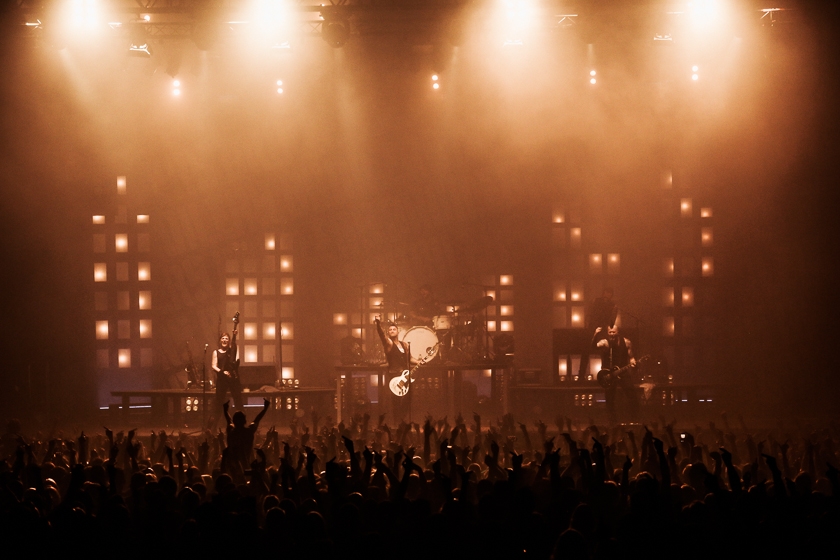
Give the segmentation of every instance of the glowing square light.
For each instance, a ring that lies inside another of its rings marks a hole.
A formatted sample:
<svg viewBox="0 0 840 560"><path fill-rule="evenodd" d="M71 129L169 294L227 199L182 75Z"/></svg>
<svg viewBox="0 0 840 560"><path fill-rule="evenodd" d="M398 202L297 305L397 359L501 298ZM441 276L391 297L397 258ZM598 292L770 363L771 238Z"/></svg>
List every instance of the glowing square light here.
<svg viewBox="0 0 840 560"><path fill-rule="evenodd" d="M501 321L500 324L500 331L505 332L510 332L514 330L514 325L513 321Z"/></svg>
<svg viewBox="0 0 840 560"><path fill-rule="evenodd" d="M373 309L377 309L382 307L383 303L383 298L378 296L377 297L373 297L369 298L369 307Z"/></svg>
<svg viewBox="0 0 840 560"><path fill-rule="evenodd" d="M249 363L255 363L259 361L258 356L258 345L244 345L244 362Z"/></svg>
<svg viewBox="0 0 840 560"><path fill-rule="evenodd" d="M681 303L683 307L689 307L693 306L694 300L694 291L692 287L683 287L681 297Z"/></svg>
<svg viewBox="0 0 840 560"><path fill-rule="evenodd" d="M131 368L131 349L118 349L118 368Z"/></svg>
<svg viewBox="0 0 840 560"><path fill-rule="evenodd" d="M370 286L370 293L373 294L382 294L384 291L384 284L380 283L377 283Z"/></svg>
<svg viewBox="0 0 840 560"><path fill-rule="evenodd" d="M499 277L499 281L500 285L506 286L514 284L513 283L513 276L511 275L502 275Z"/></svg>
<svg viewBox="0 0 840 560"><path fill-rule="evenodd" d="M143 214L141 214L136 216L136 223L141 224L148 224L149 222L149 215Z"/></svg>
<svg viewBox="0 0 840 560"><path fill-rule="evenodd" d="M570 245L574 248L579 248L581 244L582 232L581 228L570 228Z"/></svg>
<svg viewBox="0 0 840 560"><path fill-rule="evenodd" d="M585 316L584 307L580 306L576 306L571 308L571 326L575 328L579 328L584 326L585 322Z"/></svg>
<svg viewBox="0 0 840 560"><path fill-rule="evenodd" d="M554 223L560 224L565 223L565 214L563 210L558 209L553 212L552 221Z"/></svg>
<svg viewBox="0 0 840 560"><path fill-rule="evenodd" d="M674 267L674 258L666 258L663 262L663 272L665 277L673 277L675 268Z"/></svg>
<svg viewBox="0 0 840 560"><path fill-rule="evenodd" d="M95 332L97 340L107 340L109 337L109 325L107 319L102 321L95 321Z"/></svg>
<svg viewBox="0 0 840 560"><path fill-rule="evenodd" d="M290 255L281 255L281 270L284 272L293 272L293 257Z"/></svg>
<svg viewBox="0 0 840 560"><path fill-rule="evenodd" d="M352 329L352 336L359 338L363 338L364 336L364 330L361 328L356 328Z"/></svg>
<svg viewBox="0 0 840 560"><path fill-rule="evenodd" d="M620 254L616 253L611 253L607 255L607 269L610 274L618 274L620 271Z"/></svg>
<svg viewBox="0 0 840 560"><path fill-rule="evenodd" d="M488 297L493 298L494 302L496 299L496 291L494 290L486 290L484 293L484 295Z"/></svg>
<svg viewBox="0 0 840 560"><path fill-rule="evenodd" d="M567 299L567 293L566 284L558 282L554 286L554 301L561 302L565 302Z"/></svg>
<svg viewBox="0 0 840 560"><path fill-rule="evenodd" d="M670 287L663 289L663 306L670 307L674 306L675 300L674 288Z"/></svg>
<svg viewBox="0 0 840 560"><path fill-rule="evenodd" d="M105 216L103 215L93 215L92 218L92 223L96 225L100 225L105 223Z"/></svg>
<svg viewBox="0 0 840 560"><path fill-rule="evenodd" d="M128 238L127 234L115 234L115 248L116 252L128 252Z"/></svg>
<svg viewBox="0 0 840 560"><path fill-rule="evenodd" d="M673 176L672 171L668 170L662 172L660 177L660 181L662 188L671 188L673 184Z"/></svg>
<svg viewBox="0 0 840 560"><path fill-rule="evenodd" d="M711 207L702 207L700 213L701 218L709 218L713 217L713 212Z"/></svg>
<svg viewBox="0 0 840 560"><path fill-rule="evenodd" d="M583 301L584 295L583 284L580 282L573 282L571 286L571 301L578 302Z"/></svg>
<svg viewBox="0 0 840 560"><path fill-rule="evenodd" d="M274 340L276 336L276 328L275 323L263 323L263 339L268 340Z"/></svg>
<svg viewBox="0 0 840 560"><path fill-rule="evenodd" d="M488 321L487 322L487 330L490 332L495 332L496 330L496 321L492 320Z"/></svg>
<svg viewBox="0 0 840 560"><path fill-rule="evenodd" d="M152 305L151 291L140 291L138 294L138 308L141 310L150 310Z"/></svg>
<svg viewBox="0 0 840 560"><path fill-rule="evenodd" d="M145 339L152 338L152 321L149 319L141 319L139 322L139 333L141 339Z"/></svg>
<svg viewBox="0 0 840 560"><path fill-rule="evenodd" d="M705 247L709 247L713 245L713 231L711 227L707 227L705 228L701 228L701 245Z"/></svg>
<svg viewBox="0 0 840 560"><path fill-rule="evenodd" d="M150 262L138 262L138 281L150 281Z"/></svg>
<svg viewBox="0 0 840 560"><path fill-rule="evenodd" d="M226 286L225 291L226 295L231 296L239 296L239 278L226 278Z"/></svg>
<svg viewBox="0 0 840 560"><path fill-rule="evenodd" d="M294 379L294 368L292 367L284 367L281 369L281 373L282 379Z"/></svg>
<svg viewBox="0 0 840 560"><path fill-rule="evenodd" d="M707 277L712 276L714 272L714 262L712 257L703 257L701 260L701 270L702 276Z"/></svg>
<svg viewBox="0 0 840 560"><path fill-rule="evenodd" d="M686 218L690 218L692 215L692 199L688 198L683 198L680 202L680 209L681 217Z"/></svg>
<svg viewBox="0 0 840 560"><path fill-rule="evenodd" d="M673 317L664 317L663 320L663 336L673 336L675 332L675 321Z"/></svg>
<svg viewBox="0 0 840 560"><path fill-rule="evenodd" d="M281 331L281 337L285 340L292 340L294 337L294 328L292 323L287 322L285 323L281 323L280 327Z"/></svg>
<svg viewBox="0 0 840 560"><path fill-rule="evenodd" d="M347 314L343 313L335 313L333 316L333 324L336 325L346 325L347 323Z"/></svg>
<svg viewBox="0 0 840 560"><path fill-rule="evenodd" d="M107 281L107 268L106 263L94 263L94 282L103 282Z"/></svg>
<svg viewBox="0 0 840 560"><path fill-rule="evenodd" d="M280 280L280 290L282 295L292 295L294 292L294 286L293 279L289 278L284 278Z"/></svg>
<svg viewBox="0 0 840 560"><path fill-rule="evenodd" d="M275 250L276 243L275 242L275 237L274 233L265 233L265 250Z"/></svg>
<svg viewBox="0 0 840 560"><path fill-rule="evenodd" d="M257 278L245 278L243 283L244 287L244 295L257 295Z"/></svg>
<svg viewBox="0 0 840 560"><path fill-rule="evenodd" d="M257 323L245 323L242 330L243 332L243 338L246 340L257 340Z"/></svg>
<svg viewBox="0 0 840 560"><path fill-rule="evenodd" d="M513 315L514 311L514 306L510 305L504 305L500 307L500 315L504 316L508 316Z"/></svg>
<svg viewBox="0 0 840 560"><path fill-rule="evenodd" d="M122 195L126 194L127 185L126 176L117 176L117 190L118 194Z"/></svg>

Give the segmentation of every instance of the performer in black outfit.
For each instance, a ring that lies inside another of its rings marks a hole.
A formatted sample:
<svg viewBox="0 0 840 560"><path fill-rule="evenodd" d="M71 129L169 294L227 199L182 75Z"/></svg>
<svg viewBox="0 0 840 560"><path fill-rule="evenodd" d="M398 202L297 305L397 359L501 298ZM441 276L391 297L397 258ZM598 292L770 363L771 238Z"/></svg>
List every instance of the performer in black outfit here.
<svg viewBox="0 0 840 560"><path fill-rule="evenodd" d="M601 297L597 298L592 302L588 316L588 327L590 332L595 332L592 343L593 345L606 337L605 332L615 325L618 309L613 300L614 290L610 287L604 287ZM585 381L589 362L589 352L588 350L581 355L580 365L578 373L581 379Z"/></svg>
<svg viewBox="0 0 840 560"><path fill-rule="evenodd" d="M401 375L405 369L410 369L411 363L410 348L406 343L398 339L399 334L399 330L396 324L389 323L387 331L387 335L382 329L380 320L378 317L374 320L379 335L388 364L388 375L386 376L388 381L394 377ZM392 412L394 420L398 423L401 419L404 412L404 400L407 396L398 396L391 393Z"/></svg>
<svg viewBox="0 0 840 560"><path fill-rule="evenodd" d="M219 342L219 348L213 351L211 366L216 373L216 410L220 409L226 400L226 393L230 393L237 410L243 410L241 387L237 371L237 351L236 336L239 330L233 329L233 338L227 333L222 333Z"/></svg>
<svg viewBox="0 0 840 560"><path fill-rule="evenodd" d="M605 339L602 334L602 327L596 328L592 343L599 351L602 362L601 366L602 370L612 370L630 365L635 368L636 362L632 349L632 344L630 340L620 335L618 326L613 326L608 329ZM617 420L616 407L616 388L620 387L627 402L627 412L632 420L637 420L639 413L639 404L637 391L630 379L630 375L625 374L605 388L605 399L610 422L614 424Z"/></svg>

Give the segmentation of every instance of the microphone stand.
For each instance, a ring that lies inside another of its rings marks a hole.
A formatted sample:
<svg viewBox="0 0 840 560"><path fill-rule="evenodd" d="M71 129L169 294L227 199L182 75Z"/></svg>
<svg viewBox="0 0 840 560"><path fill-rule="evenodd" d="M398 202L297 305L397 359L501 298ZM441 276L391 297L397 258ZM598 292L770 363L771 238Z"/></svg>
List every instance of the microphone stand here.
<svg viewBox="0 0 840 560"><path fill-rule="evenodd" d="M202 399L203 421L203 427L206 428L207 426L207 411L206 388L207 383L206 374L206 357L208 346L205 342L203 359L202 366Z"/></svg>

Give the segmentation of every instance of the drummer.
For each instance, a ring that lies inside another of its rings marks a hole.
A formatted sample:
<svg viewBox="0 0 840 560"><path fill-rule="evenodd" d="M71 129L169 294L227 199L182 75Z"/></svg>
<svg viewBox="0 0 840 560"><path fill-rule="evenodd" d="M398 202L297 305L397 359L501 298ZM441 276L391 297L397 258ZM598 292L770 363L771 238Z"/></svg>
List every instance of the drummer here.
<svg viewBox="0 0 840 560"><path fill-rule="evenodd" d="M441 307L432 293L431 287L427 284L423 284L418 291L418 297L411 305L409 312L410 323L414 326L423 326L432 327L433 316L434 317L440 314Z"/></svg>

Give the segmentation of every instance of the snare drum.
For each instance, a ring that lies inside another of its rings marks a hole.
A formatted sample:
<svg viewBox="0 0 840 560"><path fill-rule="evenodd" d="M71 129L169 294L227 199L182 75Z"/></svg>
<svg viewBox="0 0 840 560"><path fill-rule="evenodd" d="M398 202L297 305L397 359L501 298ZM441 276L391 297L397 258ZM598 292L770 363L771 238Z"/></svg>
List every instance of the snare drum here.
<svg viewBox="0 0 840 560"><path fill-rule="evenodd" d="M442 330L449 330L451 327L451 317L448 315L439 315L432 318L433 328L435 331Z"/></svg>
<svg viewBox="0 0 840 560"><path fill-rule="evenodd" d="M435 333L431 328L423 326L418 326L408 329L404 334L400 333L400 339L404 342L408 343L410 347L411 358L418 362L424 359L427 361L437 355L439 347L438 344L438 339Z"/></svg>

